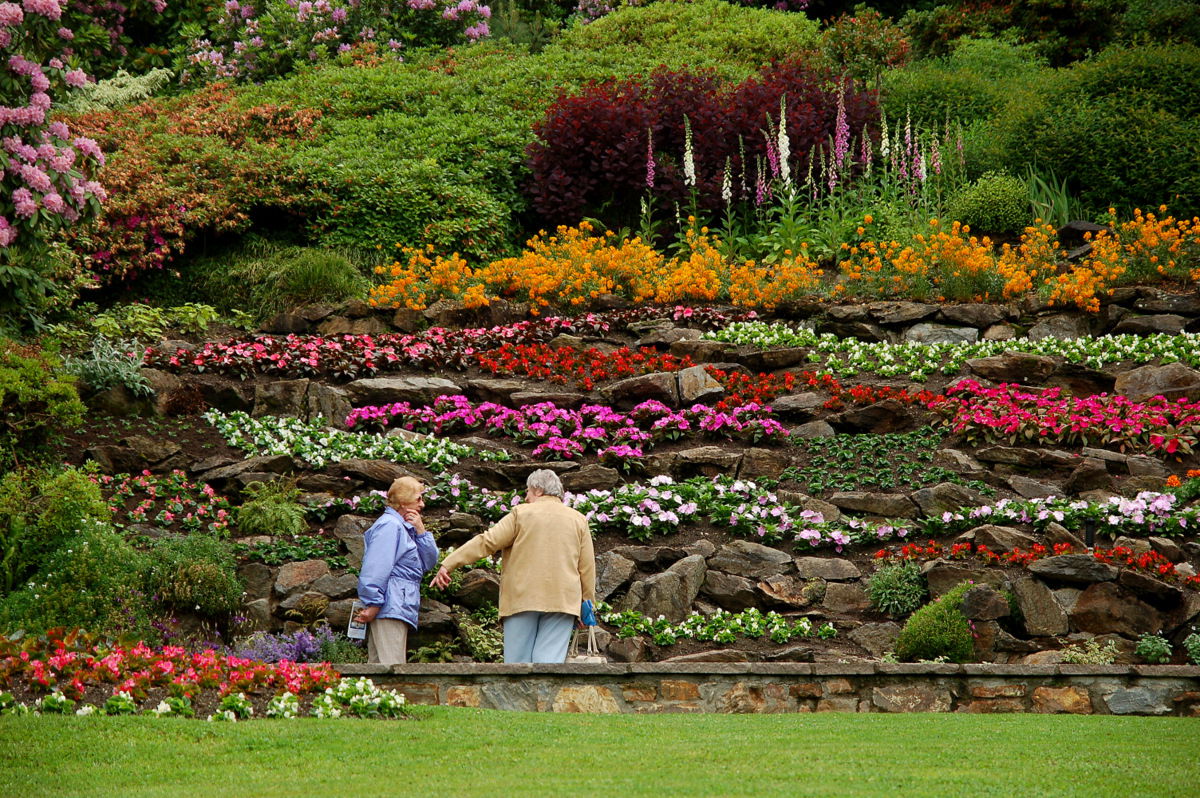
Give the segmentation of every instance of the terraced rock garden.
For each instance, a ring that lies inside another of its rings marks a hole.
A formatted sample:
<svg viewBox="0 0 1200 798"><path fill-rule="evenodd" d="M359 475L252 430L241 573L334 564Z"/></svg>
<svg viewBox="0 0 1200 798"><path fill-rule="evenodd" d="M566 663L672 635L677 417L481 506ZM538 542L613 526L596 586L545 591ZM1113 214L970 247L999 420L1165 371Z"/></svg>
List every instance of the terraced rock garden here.
<svg viewBox="0 0 1200 798"><path fill-rule="evenodd" d="M525 476L536 467L556 470L595 532L605 655L617 662L761 661L828 662L923 660L1013 663L1194 662L1200 601L1195 438L1200 427L1199 299L1193 294L1128 288L1091 317L1038 304L932 305L906 301L794 306L766 315L719 307L629 307L609 296L610 309L573 317L529 316L525 305L502 302L477 310L446 301L422 313L378 311L361 302L282 313L256 333L211 340L165 339L146 348L142 375L154 391L141 398L122 386L86 398L97 414L66 441L61 455L72 464L94 463L102 491L128 533L150 541L177 531L215 528L235 540L244 595L232 624L208 627L227 636L268 632L298 640L320 626L345 629L362 552L361 534L382 507L380 490L401 474L429 482L427 519L444 551L478 533L516 501ZM485 560L443 592L426 588L419 632L409 645L415 661L496 661L498 569Z"/></svg>

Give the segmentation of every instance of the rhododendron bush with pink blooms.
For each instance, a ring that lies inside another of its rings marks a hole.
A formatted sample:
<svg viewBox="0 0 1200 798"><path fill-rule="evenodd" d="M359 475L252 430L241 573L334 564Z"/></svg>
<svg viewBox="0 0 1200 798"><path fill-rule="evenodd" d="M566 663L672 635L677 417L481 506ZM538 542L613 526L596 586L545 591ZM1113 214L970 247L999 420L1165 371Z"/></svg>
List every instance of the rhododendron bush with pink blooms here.
<svg viewBox="0 0 1200 798"><path fill-rule="evenodd" d="M209 29L202 31L194 27L184 30L190 39L185 67L181 77L184 82L218 80L258 81L286 74L303 65L319 62L358 49L370 55L400 57L404 45L443 45L475 41L489 34L490 7L475 0L408 0L394 3L375 0L227 0L216 8Z"/></svg>
<svg viewBox="0 0 1200 798"><path fill-rule="evenodd" d="M79 66L87 56L99 53L86 40L95 38L97 29L107 32L105 46L118 44L125 8L69 5L61 0L26 0L0 3L0 54L4 67L0 75L0 290L0 308L35 313L55 290L55 280L65 277L48 255L50 238L57 230L97 215L106 192L93 178L105 159L97 143L89 138L73 136L67 124L50 119L55 97L86 84L89 78ZM160 12L166 5L160 0L154 4ZM77 38L77 29L88 34Z"/></svg>

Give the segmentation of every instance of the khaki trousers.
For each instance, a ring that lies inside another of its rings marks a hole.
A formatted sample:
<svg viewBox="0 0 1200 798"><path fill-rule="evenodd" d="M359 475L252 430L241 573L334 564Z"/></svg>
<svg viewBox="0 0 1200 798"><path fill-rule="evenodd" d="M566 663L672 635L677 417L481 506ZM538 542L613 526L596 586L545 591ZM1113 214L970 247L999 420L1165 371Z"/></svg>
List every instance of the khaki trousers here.
<svg viewBox="0 0 1200 798"><path fill-rule="evenodd" d="M409 626L404 621L388 618L377 618L368 625L368 662L374 664L405 664L407 641Z"/></svg>

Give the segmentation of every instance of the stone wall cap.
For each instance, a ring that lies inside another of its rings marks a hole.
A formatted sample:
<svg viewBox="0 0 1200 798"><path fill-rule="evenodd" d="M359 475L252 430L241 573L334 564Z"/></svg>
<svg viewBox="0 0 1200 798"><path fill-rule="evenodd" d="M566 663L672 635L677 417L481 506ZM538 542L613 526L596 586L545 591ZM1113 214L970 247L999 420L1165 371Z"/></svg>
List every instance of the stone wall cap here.
<svg viewBox="0 0 1200 798"><path fill-rule="evenodd" d="M876 673L883 675L953 675L962 673L962 666L955 663L927 663L923 662L913 663L887 663L881 662L876 667Z"/></svg>
<svg viewBox="0 0 1200 798"><path fill-rule="evenodd" d="M963 673L968 676L991 676L1004 677L1011 676L1020 677L1053 676L1058 674L1057 666L1052 664L1042 664L1038 665L1028 664L971 663L962 665Z"/></svg>
<svg viewBox="0 0 1200 798"><path fill-rule="evenodd" d="M814 665L810 663L766 663L758 662L749 664L748 673L759 675L804 676L811 676L814 671Z"/></svg>
<svg viewBox="0 0 1200 798"><path fill-rule="evenodd" d="M1200 666L1190 665L1134 665L1133 672L1140 676L1157 677L1164 676L1195 679L1200 679Z"/></svg>
<svg viewBox="0 0 1200 798"><path fill-rule="evenodd" d="M813 668L813 675L822 676L867 675L876 674L878 663L869 662L865 663L814 663Z"/></svg>
<svg viewBox="0 0 1200 798"><path fill-rule="evenodd" d="M1128 675L1134 671L1131 665L1117 665L1077 664L1063 663L1055 666L1058 675Z"/></svg>

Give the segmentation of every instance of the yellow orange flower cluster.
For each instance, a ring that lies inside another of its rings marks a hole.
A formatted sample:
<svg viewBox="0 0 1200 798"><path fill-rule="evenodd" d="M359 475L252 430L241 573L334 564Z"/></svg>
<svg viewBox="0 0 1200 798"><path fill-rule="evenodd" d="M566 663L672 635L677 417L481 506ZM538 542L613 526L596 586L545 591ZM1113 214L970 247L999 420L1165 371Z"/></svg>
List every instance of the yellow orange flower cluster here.
<svg viewBox="0 0 1200 798"><path fill-rule="evenodd" d="M1177 220L1160 214L1135 212L1134 217L1090 238L1092 249L1082 261L1064 268L1065 257L1053 227L1040 221L1026 228L1018 245L995 248L991 240L971 235L970 227L954 221L948 227L935 219L909 242L868 240L869 215L858 228L855 242L844 244L836 284L826 290L822 267L807 254L806 244L799 253L787 252L781 262L729 264L720 254L721 243L692 218L679 255L668 258L637 238L619 240L610 232L599 234L586 222L532 238L521 255L472 268L456 253L444 258L431 249L403 250L402 259L375 270L386 281L372 290L370 300L376 306L424 309L429 302L444 298L462 300L467 307L479 307L501 297L530 302L533 308L587 306L603 294L618 294L637 302L729 301L736 305L771 309L788 300L831 294L964 301L998 301L1039 290L1051 304L1070 304L1097 312L1101 297L1122 283L1185 279L1200 280L1200 218Z"/></svg>

